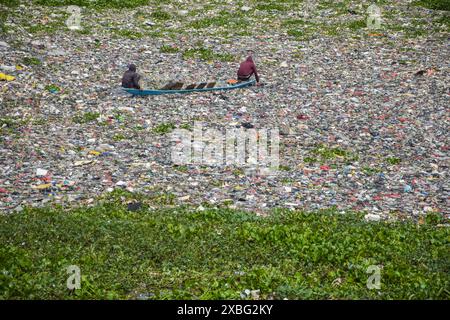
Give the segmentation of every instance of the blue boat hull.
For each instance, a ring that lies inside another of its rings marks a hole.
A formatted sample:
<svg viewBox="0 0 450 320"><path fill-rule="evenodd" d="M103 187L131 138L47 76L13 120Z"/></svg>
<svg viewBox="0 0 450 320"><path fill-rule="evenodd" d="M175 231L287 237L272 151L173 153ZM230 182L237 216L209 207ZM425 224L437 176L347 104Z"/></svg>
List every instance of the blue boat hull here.
<svg viewBox="0 0 450 320"><path fill-rule="evenodd" d="M196 92L215 91L220 91L231 90L251 86L255 84L255 80L251 80L251 81L239 83L235 85L223 87L218 87L197 89L163 90L142 90L126 88L122 89L133 95L141 96L152 95L172 94L179 93L181 94L186 93Z"/></svg>

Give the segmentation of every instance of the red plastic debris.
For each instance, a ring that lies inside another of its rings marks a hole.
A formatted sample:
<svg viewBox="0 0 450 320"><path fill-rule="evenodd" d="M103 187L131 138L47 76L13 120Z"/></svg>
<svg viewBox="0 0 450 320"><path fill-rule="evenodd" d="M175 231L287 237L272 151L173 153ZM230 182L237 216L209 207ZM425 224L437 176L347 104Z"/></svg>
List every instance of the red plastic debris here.
<svg viewBox="0 0 450 320"><path fill-rule="evenodd" d="M299 115L297 115L297 119L300 120L305 120L309 119L309 117L305 115L301 114Z"/></svg>

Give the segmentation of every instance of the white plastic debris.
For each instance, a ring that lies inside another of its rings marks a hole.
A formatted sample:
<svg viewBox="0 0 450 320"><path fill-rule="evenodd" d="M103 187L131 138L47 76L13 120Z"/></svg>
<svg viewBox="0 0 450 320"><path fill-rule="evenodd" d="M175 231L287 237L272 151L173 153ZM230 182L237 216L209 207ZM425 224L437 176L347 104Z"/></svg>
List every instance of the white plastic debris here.
<svg viewBox="0 0 450 320"><path fill-rule="evenodd" d="M380 215L372 214L368 213L370 214L366 214L364 217L366 221L374 221L376 222L381 220L381 216Z"/></svg>
<svg viewBox="0 0 450 320"><path fill-rule="evenodd" d="M46 176L48 172L49 171L44 169L38 168L36 170L36 175L39 176Z"/></svg>

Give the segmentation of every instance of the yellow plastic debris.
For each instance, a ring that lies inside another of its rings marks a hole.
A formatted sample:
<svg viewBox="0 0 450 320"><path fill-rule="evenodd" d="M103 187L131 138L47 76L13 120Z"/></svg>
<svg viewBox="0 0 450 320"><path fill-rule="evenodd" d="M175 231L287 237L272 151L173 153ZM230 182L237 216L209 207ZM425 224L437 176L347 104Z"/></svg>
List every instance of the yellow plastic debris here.
<svg viewBox="0 0 450 320"><path fill-rule="evenodd" d="M0 80L11 81L12 81L16 78L13 76L12 76L2 73L0 73Z"/></svg>
<svg viewBox="0 0 450 320"><path fill-rule="evenodd" d="M89 153L90 155L99 156L101 153L97 151L93 150L89 151Z"/></svg>
<svg viewBox="0 0 450 320"><path fill-rule="evenodd" d="M52 185L50 184L42 184L40 185L39 185L32 187L38 190L42 190L51 188Z"/></svg>

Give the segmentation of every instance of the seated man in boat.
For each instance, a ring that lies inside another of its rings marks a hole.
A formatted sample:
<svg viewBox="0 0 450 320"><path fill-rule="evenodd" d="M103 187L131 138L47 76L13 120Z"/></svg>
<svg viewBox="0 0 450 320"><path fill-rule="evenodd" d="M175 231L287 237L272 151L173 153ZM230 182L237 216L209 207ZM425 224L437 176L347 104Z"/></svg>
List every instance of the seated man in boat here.
<svg viewBox="0 0 450 320"><path fill-rule="evenodd" d="M124 74L122 78L122 87L127 88L132 88L141 90L141 88L139 84L140 76L136 71L136 67L134 64L130 64L128 69Z"/></svg>
<svg viewBox="0 0 450 320"><path fill-rule="evenodd" d="M245 61L241 63L237 73L238 79L240 81L249 81L252 75L254 74L258 86L259 84L259 78L256 67L255 63L253 61L252 55L252 51L247 52L249 55Z"/></svg>

